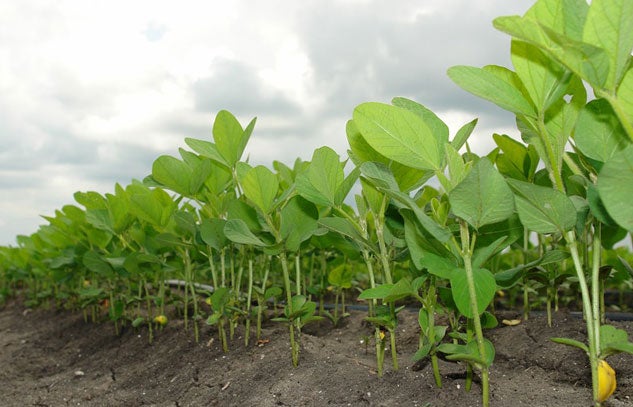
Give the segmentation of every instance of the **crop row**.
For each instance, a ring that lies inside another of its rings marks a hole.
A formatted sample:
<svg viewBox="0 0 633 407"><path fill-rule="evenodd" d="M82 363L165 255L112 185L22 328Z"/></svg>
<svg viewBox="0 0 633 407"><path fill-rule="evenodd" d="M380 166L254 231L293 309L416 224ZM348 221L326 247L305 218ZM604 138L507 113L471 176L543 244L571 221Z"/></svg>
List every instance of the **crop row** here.
<svg viewBox="0 0 633 407"><path fill-rule="evenodd" d="M466 362L470 379L474 370L481 376L483 404L488 405L488 370L494 359L494 346L482 333L497 322L488 310L498 292L521 295L525 317L529 317L530 295L540 289L550 319L562 291L580 300L587 325L587 344L560 337L553 340L583 349L590 358L596 406L609 397L615 388L615 375L604 360L613 353L633 351L626 332L604 323L604 287L631 288L631 253L615 244L631 237L633 221L633 66L631 59L633 2L613 0L576 1L540 0L523 16L499 17L493 25L512 36L511 56L515 71L499 66L472 67L456 66L447 75L462 88L515 114L522 140L494 134L495 149L482 158L471 153L467 143L477 120L466 124L451 136L447 125L429 109L409 99L396 98L389 104L370 102L356 107L346 129L350 158L344 160L328 146L315 150L310 161L296 160L292 168L278 161L269 167L252 165L241 159L255 126L255 118L244 128L230 112L220 110L213 125L213 141L187 138L179 157L162 156L154 161L151 175L126 186L116 185L113 193L76 192L76 205L63 206L34 235L18 237L18 247L0 247L0 286L3 298L21 291L29 304L51 304L82 309L96 320L104 307L117 332L122 324L147 327L151 343L154 331L167 323L165 306L174 305L197 340L200 322L215 325L224 350L238 324L246 324L246 346L254 323L257 339L264 317L288 325L292 364L299 365L301 329L307 324L327 317L335 324L345 316L346 295L368 302L368 321L375 326L374 342L379 376L383 374L385 349L391 350L392 369L398 369L396 328L398 313L405 302L419 302L420 341L416 358L431 358L436 384L441 387L437 356ZM324 298L334 298L334 309L323 308ZM448 326L435 323L439 313L447 316ZM588 98L586 88L592 88L595 98Z"/></svg>

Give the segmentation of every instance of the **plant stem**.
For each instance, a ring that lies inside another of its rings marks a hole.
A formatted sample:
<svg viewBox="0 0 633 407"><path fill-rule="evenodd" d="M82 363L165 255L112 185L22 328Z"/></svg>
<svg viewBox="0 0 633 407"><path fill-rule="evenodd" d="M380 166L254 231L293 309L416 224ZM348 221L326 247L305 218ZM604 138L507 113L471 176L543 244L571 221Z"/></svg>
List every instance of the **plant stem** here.
<svg viewBox="0 0 633 407"><path fill-rule="evenodd" d="M581 290L584 314L586 319L589 353L592 377L593 398L595 401L598 397L598 354L596 345L597 331L599 337L599 321L596 321L597 316L593 312L591 299L587 283L578 250L575 232L572 230L565 234L566 240L571 253L572 258Z"/></svg>
<svg viewBox="0 0 633 407"><path fill-rule="evenodd" d="M283 276L286 295L287 306L290 314L294 313L293 312L292 305L292 299L291 286L287 261L287 257L285 251L282 251L279 255L282 267ZM295 323L290 323L289 328L292 362L294 367L297 367L299 362L299 356L300 346L298 342L299 338L295 339Z"/></svg>
<svg viewBox="0 0 633 407"><path fill-rule="evenodd" d="M472 266L472 248L470 242L470 236L468 226L465 220L459 219L462 248L462 256L466 273L470 302L470 308L473 315L472 319L475 331L475 335L480 357L483 361L487 359L483 333L477 305L477 301L474 277ZM489 377L488 366L484 365L481 368L482 394L482 403L484 407L489 407Z"/></svg>
<svg viewBox="0 0 633 407"><path fill-rule="evenodd" d="M249 345L250 334L251 318L251 303L252 299L253 279L253 260L249 256L248 263L248 287L246 308L245 339L245 346Z"/></svg>

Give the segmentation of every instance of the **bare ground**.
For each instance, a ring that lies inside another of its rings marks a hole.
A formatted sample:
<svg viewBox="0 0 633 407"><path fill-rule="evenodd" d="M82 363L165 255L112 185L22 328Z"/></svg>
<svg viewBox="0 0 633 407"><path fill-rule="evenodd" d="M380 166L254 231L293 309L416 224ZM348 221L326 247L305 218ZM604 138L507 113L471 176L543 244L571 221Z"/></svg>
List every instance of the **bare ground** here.
<svg viewBox="0 0 633 407"><path fill-rule="evenodd" d="M13 301L0 311L0 405L5 406L418 406L480 406L480 386L475 383L470 394L464 391L464 366L440 360L444 387L440 389L435 388L430 364L420 369L410 360L418 344L417 314L406 311L401 312L397 335L400 370L393 371L387 356L385 375L381 378L376 376L374 346L360 343L372 330L363 320L364 312L353 312L338 329L328 323L313 326L303 332L300 367L294 369L291 364L287 328L272 322L265 324L263 336L269 342L244 346L244 328L239 327L227 353L222 352L215 327L201 326L201 340L195 343L192 330L185 331L181 320L175 319L156 335L153 345L148 345L147 330L128 329L116 337L111 323L85 323L81 313L26 308ZM543 316L535 316L517 326L503 326L487 331L486 335L496 346L496 358L491 370L491 406L590 406L591 393L588 361L581 351L548 341L551 336L565 336L581 340L585 337L583 321L560 312L549 329ZM618 390L605 406L616 407L633 405L633 356L617 355L608 360L618 373ZM615 325L633 333L632 322L614 322Z"/></svg>

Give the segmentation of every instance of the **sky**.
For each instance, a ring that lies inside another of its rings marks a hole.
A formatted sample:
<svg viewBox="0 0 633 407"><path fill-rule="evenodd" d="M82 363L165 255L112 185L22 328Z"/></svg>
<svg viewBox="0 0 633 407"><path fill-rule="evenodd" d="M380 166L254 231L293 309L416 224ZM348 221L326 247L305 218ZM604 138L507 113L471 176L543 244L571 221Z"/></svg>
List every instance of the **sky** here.
<svg viewBox="0 0 633 407"><path fill-rule="evenodd" d="M212 141L212 124L218 110L230 110L244 126L255 116L258 121L246 151L251 163L269 165L275 160L291 165L297 157L308 161L316 148L327 145L346 158L345 124L358 104L368 101L388 102L395 96L409 97L434 111L454 133L464 124L477 117L480 121L469 143L473 151L484 155L493 148L492 133L517 134L513 115L460 89L446 77L446 70L453 65L510 65L510 38L492 27L493 18L504 15L522 15L533 4L533 0L339 0L128 1L0 0L0 245L15 245L15 235L32 233L63 205L74 204L74 191L113 192L115 183L126 185L151 173L152 161L163 154L177 156L186 136Z"/></svg>

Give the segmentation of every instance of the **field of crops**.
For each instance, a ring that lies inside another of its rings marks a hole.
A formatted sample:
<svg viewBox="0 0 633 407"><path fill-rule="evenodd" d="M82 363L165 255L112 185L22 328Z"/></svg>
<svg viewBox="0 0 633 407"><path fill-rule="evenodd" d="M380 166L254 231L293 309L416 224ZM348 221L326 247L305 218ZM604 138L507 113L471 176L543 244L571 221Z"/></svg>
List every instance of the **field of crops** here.
<svg viewBox="0 0 633 407"><path fill-rule="evenodd" d="M481 157L471 153L468 142L477 120L453 130L421 103L397 97L389 104L367 102L355 107L347 124L348 157L341 157L328 146L315 150L310 161L295 160L294 165L251 166L242 155L255 130L256 119L243 126L229 111L219 111L213 125L213 140L185 139L179 157L161 156L154 161L151 175L127 185L116 185L112 193L76 192L75 203L59 208L35 234L17 237L17 247L0 247L0 300L15 312L15 300L49 318L62 308L90 323L107 323L111 336L131 340L130 332L141 336L146 349L153 349L177 327L181 340L216 344L226 356L215 355L203 363L231 364L230 371L239 371L263 347L285 349L283 374L301 375L305 350L313 366L320 344L336 354L335 345L314 334L328 327L323 336L351 329L365 357L348 357L375 387L396 379L405 387L433 388L436 399L455 391L454 377L459 376L465 403L489 406L492 399L505 404L495 380L527 381L526 377L495 377L495 365L513 357L513 350L498 336L513 329L543 347L543 339L530 336L535 329L548 334L548 346L561 348L559 364L524 362L546 372L563 368L569 351L584 360L565 374L577 374L578 392L598 406L628 400L628 389L616 389L616 372L633 354L629 325L609 322L606 311L627 311L626 297L632 289L633 173L633 2L622 0L539 0L524 16L498 17L494 27L512 36L511 56L514 70L498 66L449 68L448 75L458 86L514 114L522 139L494 133L495 149ZM282 405L294 405L292 392L302 392L300 380L281 389ZM576 329L557 328L557 323L568 310L578 311ZM208 388L212 395L235 387L236 378ZM271 330L283 329L285 337L270 345ZM268 388L278 379L263 372ZM411 374L414 362L427 374ZM520 353L521 337L512 340ZM232 353L243 355L233 363Z"/></svg>

